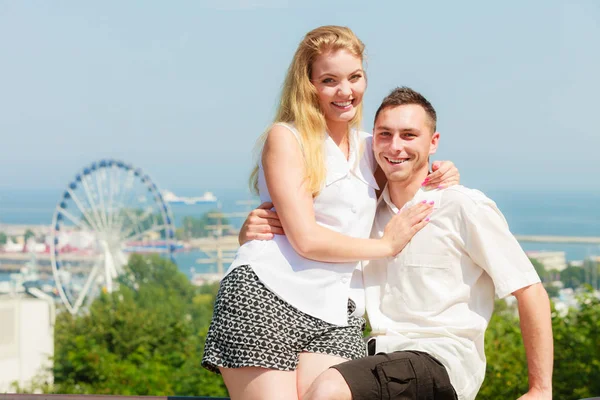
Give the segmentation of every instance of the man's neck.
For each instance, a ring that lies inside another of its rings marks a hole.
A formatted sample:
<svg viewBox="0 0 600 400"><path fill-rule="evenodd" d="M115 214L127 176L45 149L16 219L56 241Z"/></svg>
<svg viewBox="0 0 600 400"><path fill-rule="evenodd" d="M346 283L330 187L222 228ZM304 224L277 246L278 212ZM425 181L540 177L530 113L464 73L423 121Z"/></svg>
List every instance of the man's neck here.
<svg viewBox="0 0 600 400"><path fill-rule="evenodd" d="M413 199L416 194L421 187L423 182L428 174L427 166L420 171L413 173L410 179L400 182L388 181L388 188L390 199L395 206L400 209L409 201Z"/></svg>

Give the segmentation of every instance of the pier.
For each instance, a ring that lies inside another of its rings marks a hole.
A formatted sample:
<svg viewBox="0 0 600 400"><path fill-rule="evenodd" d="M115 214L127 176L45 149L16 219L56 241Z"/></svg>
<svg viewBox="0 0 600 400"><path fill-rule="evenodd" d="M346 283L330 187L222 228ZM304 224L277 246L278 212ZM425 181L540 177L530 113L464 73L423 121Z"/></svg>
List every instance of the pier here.
<svg viewBox="0 0 600 400"><path fill-rule="evenodd" d="M528 243L560 243L583 244L596 244L600 245L600 237L585 236L581 237L577 236L565 236L543 235L514 235L519 242ZM192 239L188 242L189 248L204 251L212 251L216 250L218 246L227 251L235 251L239 247L237 236L231 235L227 235L217 239L212 237Z"/></svg>
<svg viewBox="0 0 600 400"><path fill-rule="evenodd" d="M32 257L31 253L0 253L0 273L18 273L25 267L32 267L28 264L34 262L38 272L44 275L52 275L52 271L50 254L46 253L35 253L35 257ZM73 254L65 254L62 260L81 265L71 268L72 273L77 273L89 270L91 265L96 259L96 257Z"/></svg>
<svg viewBox="0 0 600 400"><path fill-rule="evenodd" d="M239 247L237 235L226 235L218 237L193 238L186 241L183 251L195 251L199 250L208 254L213 253L217 253L217 257L205 259L199 264L211 262L218 264L218 259L223 258L222 262L230 261L231 253L235 252ZM522 243L557 243L591 245L600 245L600 237L583 236L585 237L571 236L531 235L515 235L515 238ZM6 253L0 252L0 272L17 272L29 262L33 259L31 253ZM91 263L96 259L97 255L67 254L63 254L61 258L65 261L76 263ZM50 258L50 254L46 253L36 253L35 260L40 272L51 273ZM229 253L226 258L224 253Z"/></svg>
<svg viewBox="0 0 600 400"><path fill-rule="evenodd" d="M515 237L519 242L550 243L561 243L584 244L596 244L600 245L600 237L592 237L560 236L538 235L515 235Z"/></svg>
<svg viewBox="0 0 600 400"><path fill-rule="evenodd" d="M187 250L214 251L220 248L225 251L236 251L239 246L238 241L238 237L235 235L225 235L217 238L213 237L195 238L189 239L186 243L184 248Z"/></svg>

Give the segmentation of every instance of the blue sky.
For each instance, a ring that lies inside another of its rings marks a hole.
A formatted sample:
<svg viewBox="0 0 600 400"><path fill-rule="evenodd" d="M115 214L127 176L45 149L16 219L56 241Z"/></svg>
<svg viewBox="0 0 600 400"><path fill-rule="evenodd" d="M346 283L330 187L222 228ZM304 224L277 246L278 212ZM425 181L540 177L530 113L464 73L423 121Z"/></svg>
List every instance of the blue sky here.
<svg viewBox="0 0 600 400"><path fill-rule="evenodd" d="M460 167L464 185L480 188L589 189L600 191L598 174L600 135L597 121L600 89L600 6L597 1L410 2L392 1L375 5L362 1L249 1L235 0L193 1L0 1L0 189L63 188L82 167L100 158L120 158L146 170L162 188L208 190L244 188L252 165L252 150L256 139L272 119L283 76L298 42L307 31L323 24L349 25L367 45L369 87L365 99L365 130L371 130L373 114L380 101L394 86L407 85L425 94L438 110L441 141L437 159L451 159Z"/></svg>

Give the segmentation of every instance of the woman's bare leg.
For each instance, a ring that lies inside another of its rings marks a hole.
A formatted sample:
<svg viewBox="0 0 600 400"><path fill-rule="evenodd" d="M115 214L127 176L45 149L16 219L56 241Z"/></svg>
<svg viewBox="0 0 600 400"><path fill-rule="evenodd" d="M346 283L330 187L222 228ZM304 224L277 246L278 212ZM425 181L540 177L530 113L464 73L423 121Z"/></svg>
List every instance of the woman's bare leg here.
<svg viewBox="0 0 600 400"><path fill-rule="evenodd" d="M231 399L236 400L298 400L296 381L297 382L296 371L282 371L257 367L245 367L241 368L219 368Z"/></svg>
<svg viewBox="0 0 600 400"><path fill-rule="evenodd" d="M330 367L349 360L341 357L318 353L310 353L306 352L299 355L299 362L297 370L297 378L298 398L301 400L304 396L313 382L319 375Z"/></svg>

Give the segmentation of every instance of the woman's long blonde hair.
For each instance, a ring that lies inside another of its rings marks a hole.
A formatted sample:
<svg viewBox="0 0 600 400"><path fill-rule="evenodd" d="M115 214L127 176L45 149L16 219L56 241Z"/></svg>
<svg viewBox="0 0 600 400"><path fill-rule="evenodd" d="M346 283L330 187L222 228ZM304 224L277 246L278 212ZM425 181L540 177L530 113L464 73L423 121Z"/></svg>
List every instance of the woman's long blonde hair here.
<svg viewBox="0 0 600 400"><path fill-rule="evenodd" d="M363 61L364 45L349 28L338 26L322 26L307 33L297 49L287 72L282 88L279 105L273 123L282 122L294 124L299 133L304 157L307 188L315 197L319 193L325 180L326 173L323 144L327 128L324 116L320 109L316 89L311 82L312 64L318 56L328 51L346 50ZM358 128L362 119L362 102L357 107L356 114L349 124L349 128ZM250 181L254 189L258 193L258 180L259 160L250 177ZM258 139L257 148L262 151L269 129Z"/></svg>

